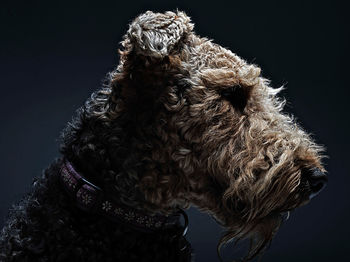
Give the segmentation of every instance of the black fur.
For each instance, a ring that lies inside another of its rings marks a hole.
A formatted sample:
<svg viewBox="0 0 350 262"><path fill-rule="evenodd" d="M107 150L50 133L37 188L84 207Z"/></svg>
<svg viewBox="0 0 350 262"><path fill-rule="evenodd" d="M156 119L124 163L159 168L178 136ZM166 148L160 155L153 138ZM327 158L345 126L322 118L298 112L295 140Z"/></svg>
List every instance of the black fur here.
<svg viewBox="0 0 350 262"><path fill-rule="evenodd" d="M62 156L53 162L43 173L42 177L35 179L32 192L26 195L11 211L7 223L2 231L0 239L0 261L105 261L191 261L191 247L185 238L181 236L182 228L177 226L166 231L151 233L144 233L94 214L87 213L77 208L61 186L59 179L59 169L62 162ZM136 155L126 157L136 142L130 140L130 134L126 135L124 126L129 122L126 118L112 124L107 122L100 118L98 112L106 109L100 106L108 104L108 94L111 89L103 88L94 93L82 108L78 110L77 115L62 133L61 153L73 163L78 170L94 183L102 188L106 193L125 204L136 206L136 197L140 199L140 192L131 184L137 182L137 177L124 179L125 170L134 169L138 160ZM115 177L119 177L118 182L110 183Z"/></svg>

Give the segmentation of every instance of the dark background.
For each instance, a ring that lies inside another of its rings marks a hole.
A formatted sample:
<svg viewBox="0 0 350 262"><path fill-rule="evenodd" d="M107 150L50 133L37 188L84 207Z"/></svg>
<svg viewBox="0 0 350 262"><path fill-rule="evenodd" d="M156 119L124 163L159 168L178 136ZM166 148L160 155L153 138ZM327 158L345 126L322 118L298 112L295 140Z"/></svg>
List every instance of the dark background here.
<svg viewBox="0 0 350 262"><path fill-rule="evenodd" d="M70 1L13 1L0 3L0 82L1 92L0 109L1 115L0 146L0 220L2 226L10 204L21 198L22 194L28 190L33 177L38 175L58 154L57 138L60 132L78 108L100 84L106 73L118 63L117 49L129 22L137 15L147 10L160 11L180 9L185 11L195 23L195 30L199 35L211 38L221 45L230 49L248 61L262 66L264 76L272 80L272 87L287 86L282 94L289 102L284 111L294 114L305 129L313 134L317 142L326 146L329 158L325 160L329 176L329 186L308 205L293 212L290 218L282 227L262 261L350 261L348 250L350 246L349 170L349 88L347 84L349 76L348 56L349 38L347 18L349 8L337 1L298 2L226 1L158 1ZM188 236L196 252L197 261L217 261L216 244L222 231L208 216L193 209L189 209L190 227ZM225 259L233 254L229 246L223 252ZM242 250L234 253L240 255Z"/></svg>

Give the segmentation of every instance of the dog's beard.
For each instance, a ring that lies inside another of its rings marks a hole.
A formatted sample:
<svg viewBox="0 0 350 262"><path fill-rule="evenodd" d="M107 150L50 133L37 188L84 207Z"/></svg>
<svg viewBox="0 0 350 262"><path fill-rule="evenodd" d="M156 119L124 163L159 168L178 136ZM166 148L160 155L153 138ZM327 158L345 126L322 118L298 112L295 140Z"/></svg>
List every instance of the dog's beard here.
<svg viewBox="0 0 350 262"><path fill-rule="evenodd" d="M238 243L244 240L249 240L249 248L247 253L240 261L249 261L253 259L258 256L263 254L269 246L272 240L279 228L283 221L289 218L289 211L287 212L272 214L264 218L260 219L256 219L248 223L243 223L229 224L225 225L226 230L220 239L217 246L217 253L222 261L221 252L221 248L231 242L233 242L233 248L237 246Z"/></svg>
<svg viewBox="0 0 350 262"><path fill-rule="evenodd" d="M249 261L258 256L261 256L266 251L275 235L283 222L289 219L291 211L300 206L308 203L303 194L297 191L296 191L289 195L283 206L271 210L267 215L260 213L260 216L256 213L252 215L245 209L247 213L243 212L232 211L232 216L227 220L227 214L214 218L218 223L226 228L226 230L219 241L217 246L217 250L220 260L221 258L221 248L231 242L234 242L233 247L236 247L238 243L244 240L249 240L249 248L246 255L238 261ZM267 207L261 209L268 210Z"/></svg>

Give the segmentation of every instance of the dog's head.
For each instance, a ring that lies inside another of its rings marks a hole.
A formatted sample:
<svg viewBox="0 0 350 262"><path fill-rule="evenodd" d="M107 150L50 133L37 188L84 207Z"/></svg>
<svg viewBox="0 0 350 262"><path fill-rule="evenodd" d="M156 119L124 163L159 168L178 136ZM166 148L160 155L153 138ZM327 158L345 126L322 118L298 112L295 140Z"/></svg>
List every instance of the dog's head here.
<svg viewBox="0 0 350 262"><path fill-rule="evenodd" d="M282 112L284 101L277 97L278 89L270 88L268 80L261 76L259 67L249 64L233 53L208 39L195 34L189 17L183 12L154 13L147 11L132 22L123 40L119 67L110 75L112 89L108 102L108 109L103 116L110 121L122 123L130 131L131 142L136 141L133 147L140 153L136 156L143 171L138 175L139 182L136 186L144 196L146 208L167 212L177 205L187 207L190 203L209 213L228 230L221 242L231 239L250 237L254 245L247 258L251 258L261 251L272 238L280 224L282 214L305 204L325 186L326 178L322 164L322 150L292 117Z"/></svg>

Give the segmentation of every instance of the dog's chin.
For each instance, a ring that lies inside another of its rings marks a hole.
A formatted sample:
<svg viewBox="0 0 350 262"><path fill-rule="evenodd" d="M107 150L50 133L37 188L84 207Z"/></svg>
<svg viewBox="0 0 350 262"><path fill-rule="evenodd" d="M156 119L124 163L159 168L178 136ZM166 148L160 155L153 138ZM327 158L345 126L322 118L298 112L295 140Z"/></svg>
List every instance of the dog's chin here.
<svg viewBox="0 0 350 262"><path fill-rule="evenodd" d="M291 213L297 208L307 205L310 201L306 194L299 194L298 198L293 201L294 202L285 203L285 206L277 208L266 215L260 217L256 217L251 220L246 221L244 217L240 217L235 211L226 211L225 215L224 213L216 214L212 214L211 216L217 224L224 228L229 230L234 229L240 228L244 224L256 224L254 225L263 224L267 224L274 223L279 224L280 222L287 221L290 217Z"/></svg>

